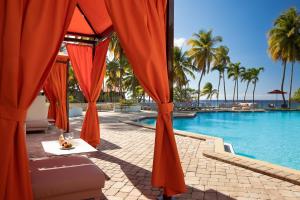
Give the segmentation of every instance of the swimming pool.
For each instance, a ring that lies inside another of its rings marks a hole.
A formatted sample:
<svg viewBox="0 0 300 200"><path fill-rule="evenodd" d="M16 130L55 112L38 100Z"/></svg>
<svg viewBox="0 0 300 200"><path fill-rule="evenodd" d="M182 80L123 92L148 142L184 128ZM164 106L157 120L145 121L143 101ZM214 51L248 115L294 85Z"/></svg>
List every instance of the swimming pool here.
<svg viewBox="0 0 300 200"><path fill-rule="evenodd" d="M270 112L213 112L199 113L193 118L174 118L174 123L173 125L175 129L204 134L223 138L224 142L231 143L233 146L236 154L265 161L300 170L300 112L296 111L286 112L288 111L274 111ZM155 125L155 119L145 119L140 122L151 125Z"/></svg>

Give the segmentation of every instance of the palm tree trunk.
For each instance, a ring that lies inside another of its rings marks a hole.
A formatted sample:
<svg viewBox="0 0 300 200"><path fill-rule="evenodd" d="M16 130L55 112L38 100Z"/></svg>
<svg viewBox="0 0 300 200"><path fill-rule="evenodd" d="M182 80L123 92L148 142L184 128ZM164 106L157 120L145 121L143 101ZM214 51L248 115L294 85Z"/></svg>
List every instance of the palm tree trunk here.
<svg viewBox="0 0 300 200"><path fill-rule="evenodd" d="M247 83L247 84L244 96L244 103L246 100L246 96L250 82L249 80Z"/></svg>
<svg viewBox="0 0 300 200"><path fill-rule="evenodd" d="M124 60L123 54L123 50L121 47L119 56L120 62L120 75L119 80L120 78L119 83L119 94L121 99L123 99L122 83L123 71L123 67L125 67L121 65L122 61L123 58Z"/></svg>
<svg viewBox="0 0 300 200"><path fill-rule="evenodd" d="M179 93L179 100L182 101L183 101L183 97L182 86L180 85L176 86L178 87Z"/></svg>
<svg viewBox="0 0 300 200"><path fill-rule="evenodd" d="M286 61L283 61L282 65L283 63L283 73L281 87L281 91L285 90L284 89L285 74L286 72ZM284 102L285 106L286 104L286 102L285 97L283 92L282 94L282 98Z"/></svg>
<svg viewBox="0 0 300 200"><path fill-rule="evenodd" d="M143 101L145 104L146 99L145 101L145 91L143 91Z"/></svg>
<svg viewBox="0 0 300 200"><path fill-rule="evenodd" d="M134 79L132 79L131 84L132 98L135 99L137 97L136 92L136 88L134 83Z"/></svg>
<svg viewBox="0 0 300 200"><path fill-rule="evenodd" d="M202 79L204 74L204 70L202 70L200 78L198 84L198 95L197 102L199 108L200 106L200 87Z"/></svg>
<svg viewBox="0 0 300 200"><path fill-rule="evenodd" d="M235 79L234 85L233 98L233 102L235 102L235 97L236 85L236 81Z"/></svg>
<svg viewBox="0 0 300 200"><path fill-rule="evenodd" d="M237 91L236 95L237 93L237 103L239 101L238 92L238 82L239 80L238 79L236 80L237 84L237 88L236 86Z"/></svg>
<svg viewBox="0 0 300 200"><path fill-rule="evenodd" d="M225 103L227 101L226 96L226 92L225 79L225 75L223 71L223 81L224 93Z"/></svg>
<svg viewBox="0 0 300 200"><path fill-rule="evenodd" d="M289 108L291 108L291 103L292 99L291 101L292 96L291 98L292 90L293 79L294 69L294 62L292 62L291 75L290 79L290 83L289 98Z"/></svg>
<svg viewBox="0 0 300 200"><path fill-rule="evenodd" d="M114 83L114 91L115 89L114 94L114 102L117 102L118 100L118 96L120 96L119 81L117 78ZM118 91L117 89L118 87Z"/></svg>
<svg viewBox="0 0 300 200"><path fill-rule="evenodd" d="M217 91L218 89L217 100L217 105L219 105L219 91L221 79L221 72L219 75L218 87Z"/></svg>
<svg viewBox="0 0 300 200"><path fill-rule="evenodd" d="M254 82L253 95L252 103L254 104L255 96L256 82L255 80Z"/></svg>
<svg viewBox="0 0 300 200"><path fill-rule="evenodd" d="M185 95L183 96L185 96L185 100L187 100L187 83L185 86L185 93L184 91Z"/></svg>
<svg viewBox="0 0 300 200"><path fill-rule="evenodd" d="M120 72L119 85L118 84L119 89L119 98L123 99L122 98L122 77L121 79L122 76Z"/></svg>

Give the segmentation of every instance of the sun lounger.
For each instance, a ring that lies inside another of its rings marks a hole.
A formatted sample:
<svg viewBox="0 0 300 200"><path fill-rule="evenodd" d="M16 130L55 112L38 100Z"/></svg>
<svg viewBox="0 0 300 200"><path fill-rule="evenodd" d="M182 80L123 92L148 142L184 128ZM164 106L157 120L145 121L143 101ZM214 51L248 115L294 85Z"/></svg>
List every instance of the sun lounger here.
<svg viewBox="0 0 300 200"><path fill-rule="evenodd" d="M47 119L48 111L48 105L46 102L45 96L42 96L38 95L31 105L28 110L26 120L26 132L33 131L43 131L46 133L48 129L48 117Z"/></svg>
<svg viewBox="0 0 300 200"><path fill-rule="evenodd" d="M242 110L241 109L241 107L239 106L233 106L231 110L234 111Z"/></svg>
<svg viewBox="0 0 300 200"><path fill-rule="evenodd" d="M91 199L100 199L102 192L101 190L104 186L105 178L104 174L92 161L85 157L81 156L66 156L62 157L56 157L39 159L30 161L30 169L34 199L39 200L68 200Z"/></svg>
<svg viewBox="0 0 300 200"><path fill-rule="evenodd" d="M243 111L247 111L251 109L250 108L249 106L243 106L242 109Z"/></svg>

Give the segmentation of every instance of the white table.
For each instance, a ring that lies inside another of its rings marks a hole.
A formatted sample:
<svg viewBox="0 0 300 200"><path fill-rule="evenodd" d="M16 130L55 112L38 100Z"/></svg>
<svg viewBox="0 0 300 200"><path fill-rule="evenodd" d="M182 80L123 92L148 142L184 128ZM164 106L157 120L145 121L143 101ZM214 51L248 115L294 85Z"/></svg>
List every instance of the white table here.
<svg viewBox="0 0 300 200"><path fill-rule="evenodd" d="M81 153L95 152L98 150L96 149L83 140L81 139L74 139L73 138L72 143L75 148L67 150L63 150L62 151L61 146L58 141L59 140L51 141L42 141L42 145L44 149L45 152L56 155L63 155Z"/></svg>

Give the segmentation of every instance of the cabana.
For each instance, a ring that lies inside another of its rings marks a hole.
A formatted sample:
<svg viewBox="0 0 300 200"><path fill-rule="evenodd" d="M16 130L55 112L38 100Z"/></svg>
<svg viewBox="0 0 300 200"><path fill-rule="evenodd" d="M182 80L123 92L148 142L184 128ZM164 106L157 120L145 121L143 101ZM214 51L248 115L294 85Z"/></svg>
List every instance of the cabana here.
<svg viewBox="0 0 300 200"><path fill-rule="evenodd" d="M278 100L277 94L278 96L278 94L285 95L286 93L287 92L280 90L277 89L273 90L267 93L270 94L275 94L276 95L276 99L275 101L277 104ZM284 108L286 106L285 104ZM276 108L276 105L275 106Z"/></svg>
<svg viewBox="0 0 300 200"><path fill-rule="evenodd" d="M173 17L173 0L129 0L125 1L105 0L23 0L5 0L0 2L1 43L0 58L0 148L1 152L0 163L0 199L33 199L24 131L24 121L28 107L41 89L52 68L61 44L63 40L91 44L92 46L71 44L67 46L71 62L75 70L84 94L89 104L81 137L91 144L97 145L100 141L97 112L95 106L95 101L99 95L105 68L105 57L110 35L112 31L116 32L126 55L138 80L149 96L157 102L158 111L152 177L152 186L162 188L166 197L185 192L184 178L177 149L172 126L172 75ZM81 38L73 36L82 36Z"/></svg>
<svg viewBox="0 0 300 200"><path fill-rule="evenodd" d="M69 68L69 59L67 55L58 55L47 78L44 83L43 90L50 104L48 112L48 120L54 120L55 125L60 129L65 130L67 133L69 130L69 117L68 113L69 111L68 106L69 108L68 95L68 82L69 72L68 74Z"/></svg>

